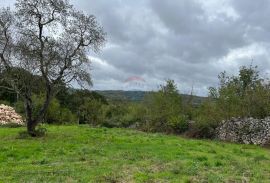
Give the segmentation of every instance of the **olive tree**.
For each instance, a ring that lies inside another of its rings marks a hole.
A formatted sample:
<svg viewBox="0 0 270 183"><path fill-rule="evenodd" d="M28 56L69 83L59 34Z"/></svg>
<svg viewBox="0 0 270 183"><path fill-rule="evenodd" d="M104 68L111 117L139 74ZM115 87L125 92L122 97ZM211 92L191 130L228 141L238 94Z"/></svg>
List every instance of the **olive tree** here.
<svg viewBox="0 0 270 183"><path fill-rule="evenodd" d="M90 75L87 70L89 70L88 64L90 61L87 55L89 51L99 51L105 42L105 34L102 27L98 23L94 15L87 15L82 12L78 11L70 4L68 0L16 0L14 12L7 8L0 9L0 69L1 79L8 83L8 89L15 91L24 100L28 133L34 137L36 133L35 130L45 113L53 97L59 90L60 85L77 82L80 86L91 85L91 80ZM34 106L32 99L32 91L35 83L41 84L45 94L45 98L38 114L33 115Z"/></svg>

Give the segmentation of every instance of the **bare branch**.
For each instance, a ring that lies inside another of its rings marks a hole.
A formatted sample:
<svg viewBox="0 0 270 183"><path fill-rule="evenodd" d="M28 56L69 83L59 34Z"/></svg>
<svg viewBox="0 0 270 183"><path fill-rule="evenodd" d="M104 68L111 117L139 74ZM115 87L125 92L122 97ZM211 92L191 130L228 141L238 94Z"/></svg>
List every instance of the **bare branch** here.
<svg viewBox="0 0 270 183"><path fill-rule="evenodd" d="M0 73L5 72L6 81L8 81L9 87L14 89L24 99L27 113L26 112L27 119L31 125L29 130L36 126L40 119L47 109L50 102L54 94L58 91L59 83L67 84L73 81L80 83L84 83L91 84L90 74L84 66L91 61L87 58L88 50L97 51L103 46L105 39L105 34L102 28L97 22L94 16L89 16L77 11L69 4L68 0L17 0L15 11L14 13L0 13ZM42 81L41 83L44 88L46 97L44 101L43 106L36 117L33 116L33 106L31 98L35 81L34 77L40 77ZM9 15L14 16L14 21L10 21Z"/></svg>

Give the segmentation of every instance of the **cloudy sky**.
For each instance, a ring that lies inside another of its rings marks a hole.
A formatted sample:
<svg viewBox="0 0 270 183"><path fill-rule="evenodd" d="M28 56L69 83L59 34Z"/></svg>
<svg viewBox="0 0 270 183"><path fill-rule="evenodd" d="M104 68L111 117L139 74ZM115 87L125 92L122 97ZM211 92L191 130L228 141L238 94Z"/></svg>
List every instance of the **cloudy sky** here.
<svg viewBox="0 0 270 183"><path fill-rule="evenodd" d="M158 85L164 83L165 79L174 79L182 93L190 93L192 86L196 95L207 95L207 88L218 84L217 75L224 70L231 74L237 73L239 66L253 64L258 66L264 77L268 77L270 70L270 0L169 0L75 0L71 0L75 7L89 14L94 14L107 33L107 43L100 53L90 53L89 56L92 60L92 67L91 71L94 83L93 89L105 90L110 89L132 89L136 87L145 90L156 90ZM142 78L144 81L129 85L125 82L129 77ZM7 5L12 4L12 0L0 0L0 5Z"/></svg>

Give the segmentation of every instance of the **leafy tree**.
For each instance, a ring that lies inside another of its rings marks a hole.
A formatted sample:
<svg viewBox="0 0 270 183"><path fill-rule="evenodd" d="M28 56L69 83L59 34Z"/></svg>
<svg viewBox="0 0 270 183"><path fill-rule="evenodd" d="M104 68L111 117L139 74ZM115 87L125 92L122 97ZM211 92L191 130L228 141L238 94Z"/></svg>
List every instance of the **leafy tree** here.
<svg viewBox="0 0 270 183"><path fill-rule="evenodd" d="M182 99L173 80L167 80L165 85L160 86L160 90L157 92L153 92L148 95L145 100L145 105L147 110L146 115L146 122L145 126L146 130L152 131L167 132L175 132L179 133L185 131L187 128L186 116L183 113Z"/></svg>
<svg viewBox="0 0 270 183"><path fill-rule="evenodd" d="M102 109L99 107L101 107L108 104L107 100L101 95L96 92L87 90L70 89L66 88L62 88L61 92L59 92L56 96L56 97L59 101L62 107L68 108L70 110L75 114L77 115L79 119L79 123L83 124L88 123L96 123L98 122L100 118L99 117Z"/></svg>
<svg viewBox="0 0 270 183"><path fill-rule="evenodd" d="M233 117L250 117L263 118L270 115L270 85L268 81L264 79L260 78L260 75L257 66L252 66L252 65L248 67L244 66L240 67L238 75L234 76L230 76L224 71L219 75L219 79L220 83L218 88L213 87L209 88L209 100L203 103L199 108L195 110L194 118L195 122L189 131L190 136L197 137L214 137L214 130L222 120L229 119Z"/></svg>
<svg viewBox="0 0 270 183"><path fill-rule="evenodd" d="M74 114L68 109L60 105L59 101L55 98L53 98L48 108L46 113L42 118L42 122L52 124L70 124L78 122L78 120L75 114ZM37 110L33 111L33 115L37 115L38 113L38 109L41 108L42 105L44 100L44 94L36 95L36 94L32 97L34 108ZM22 101L18 101L15 105L16 111L22 114L25 113L24 105Z"/></svg>
<svg viewBox="0 0 270 183"><path fill-rule="evenodd" d="M189 129L187 135L194 138L210 138L214 137L215 133L215 130L219 123L224 119L223 117L223 113L222 109L218 106L219 104L215 102L211 99L211 98L206 101L203 102L198 108L194 109L194 115L193 120L195 121L191 124Z"/></svg>
<svg viewBox="0 0 270 183"><path fill-rule="evenodd" d="M239 74L235 76L228 76L225 71L220 74L219 77L220 84L218 88L209 87L209 100L199 107L196 111L195 119L196 123L193 127L192 131L193 135L191 136L208 137L212 137L214 130L222 120L229 119L233 117L251 117L264 118L270 114L270 107L269 102L270 96L269 83L266 81L260 78L259 73L256 66L255 67L251 65L250 67L241 66L239 70Z"/></svg>
<svg viewBox="0 0 270 183"><path fill-rule="evenodd" d="M104 105L101 101L96 99L86 98L81 105L78 106L78 110L79 122L82 123L86 123L94 125L96 125L100 124L103 119L102 110L103 105Z"/></svg>
<svg viewBox="0 0 270 183"><path fill-rule="evenodd" d="M53 96L59 91L59 87L64 83L68 85L71 81L75 81L82 86L91 84L90 76L86 69L89 62L87 55L88 50L98 51L105 41L105 34L93 15L88 16L74 9L68 0L17 0L16 3L15 11L11 11L8 7L0 9L0 73L6 73L4 78L0 78L9 84L9 89L13 90L23 99L25 107L27 123L27 130L30 135L35 136L35 128L41 120L48 108ZM35 111L32 98L35 76L41 76L44 89L45 97L39 112L34 117L33 112Z"/></svg>
<svg viewBox="0 0 270 183"><path fill-rule="evenodd" d="M233 117L239 117L237 116L245 117L249 116L256 117L264 117L269 115L269 106L268 102L270 98L269 86L268 82L264 80L259 77L259 72L256 66L254 67L252 66L248 67L242 66L244 67L240 67L239 74L238 76L230 76L232 77L227 76L225 72L224 72L219 75L220 83L220 87L214 92L217 97L217 102L224 113L224 117L227 119Z"/></svg>

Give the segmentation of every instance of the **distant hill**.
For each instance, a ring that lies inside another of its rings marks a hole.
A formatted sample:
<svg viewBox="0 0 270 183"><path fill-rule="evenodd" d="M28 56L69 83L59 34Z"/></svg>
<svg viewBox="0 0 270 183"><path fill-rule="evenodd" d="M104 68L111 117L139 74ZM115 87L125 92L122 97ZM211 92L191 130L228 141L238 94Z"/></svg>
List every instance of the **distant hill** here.
<svg viewBox="0 0 270 183"><path fill-rule="evenodd" d="M138 102L143 100L144 96L148 93L151 93L148 91L132 91L114 90L97 90L96 92L104 96L109 100L128 101ZM185 94L181 94L182 97L184 102L190 101L189 100L193 97L193 103L194 105L198 105L200 104L207 99L207 97L193 96L189 95Z"/></svg>

